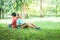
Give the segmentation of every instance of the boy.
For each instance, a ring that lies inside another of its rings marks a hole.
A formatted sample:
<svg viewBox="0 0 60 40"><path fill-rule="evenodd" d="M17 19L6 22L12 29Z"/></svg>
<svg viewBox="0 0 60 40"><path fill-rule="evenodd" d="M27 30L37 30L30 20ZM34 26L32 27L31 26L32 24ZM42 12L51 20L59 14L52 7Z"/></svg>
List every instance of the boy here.
<svg viewBox="0 0 60 40"><path fill-rule="evenodd" d="M17 25L17 27L26 28L24 27L34 28L39 29L41 28L37 27L33 24L29 22L24 22L26 21L22 19L21 15L18 14L17 17L18 18L16 23Z"/></svg>
<svg viewBox="0 0 60 40"><path fill-rule="evenodd" d="M9 25L10 28L16 28L17 27L16 23L17 19L16 14L14 11L11 15L12 15L12 23L10 24Z"/></svg>

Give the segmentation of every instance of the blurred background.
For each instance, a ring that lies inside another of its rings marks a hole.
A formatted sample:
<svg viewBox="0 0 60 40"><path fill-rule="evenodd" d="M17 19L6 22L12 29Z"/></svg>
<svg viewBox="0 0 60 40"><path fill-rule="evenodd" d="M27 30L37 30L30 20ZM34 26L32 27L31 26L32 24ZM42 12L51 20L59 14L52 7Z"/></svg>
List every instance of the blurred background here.
<svg viewBox="0 0 60 40"><path fill-rule="evenodd" d="M0 0L0 19L10 19L11 17L11 13L14 12L22 14L23 18L27 18L40 17L60 17L60 0Z"/></svg>

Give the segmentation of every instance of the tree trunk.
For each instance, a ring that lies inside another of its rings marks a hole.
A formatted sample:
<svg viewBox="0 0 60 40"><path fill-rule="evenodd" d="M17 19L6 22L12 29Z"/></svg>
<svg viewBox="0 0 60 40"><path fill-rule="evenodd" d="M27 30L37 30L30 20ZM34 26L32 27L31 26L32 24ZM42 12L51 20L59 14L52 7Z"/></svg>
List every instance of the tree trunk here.
<svg viewBox="0 0 60 40"><path fill-rule="evenodd" d="M59 4L56 4L56 18L57 16L57 5ZM57 3L57 0L56 1Z"/></svg>
<svg viewBox="0 0 60 40"><path fill-rule="evenodd" d="M42 6L42 0L40 0L40 17L43 17Z"/></svg>
<svg viewBox="0 0 60 40"><path fill-rule="evenodd" d="M0 20L1 18L1 7L0 9Z"/></svg>
<svg viewBox="0 0 60 40"><path fill-rule="evenodd" d="M2 9L2 19L4 19L4 9Z"/></svg>
<svg viewBox="0 0 60 40"><path fill-rule="evenodd" d="M4 13L2 13L2 19L4 19Z"/></svg>
<svg viewBox="0 0 60 40"><path fill-rule="evenodd" d="M27 10L27 6L24 4L23 3L22 10L22 14L23 18L28 18Z"/></svg>
<svg viewBox="0 0 60 40"><path fill-rule="evenodd" d="M0 20L1 18L1 11L0 13Z"/></svg>

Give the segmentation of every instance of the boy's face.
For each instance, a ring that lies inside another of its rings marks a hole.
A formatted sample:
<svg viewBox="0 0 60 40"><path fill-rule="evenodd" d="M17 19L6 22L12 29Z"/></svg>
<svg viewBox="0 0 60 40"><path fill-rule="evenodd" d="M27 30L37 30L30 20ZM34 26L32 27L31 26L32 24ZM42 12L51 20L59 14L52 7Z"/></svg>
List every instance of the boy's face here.
<svg viewBox="0 0 60 40"><path fill-rule="evenodd" d="M18 15L17 18L21 18L21 15Z"/></svg>

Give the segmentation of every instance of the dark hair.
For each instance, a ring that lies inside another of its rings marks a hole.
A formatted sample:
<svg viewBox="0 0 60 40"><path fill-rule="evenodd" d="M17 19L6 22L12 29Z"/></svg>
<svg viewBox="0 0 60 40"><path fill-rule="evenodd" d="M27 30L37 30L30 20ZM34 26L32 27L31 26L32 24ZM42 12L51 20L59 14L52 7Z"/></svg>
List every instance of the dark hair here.
<svg viewBox="0 0 60 40"><path fill-rule="evenodd" d="M10 15L15 16L16 16L16 13L14 12Z"/></svg>

